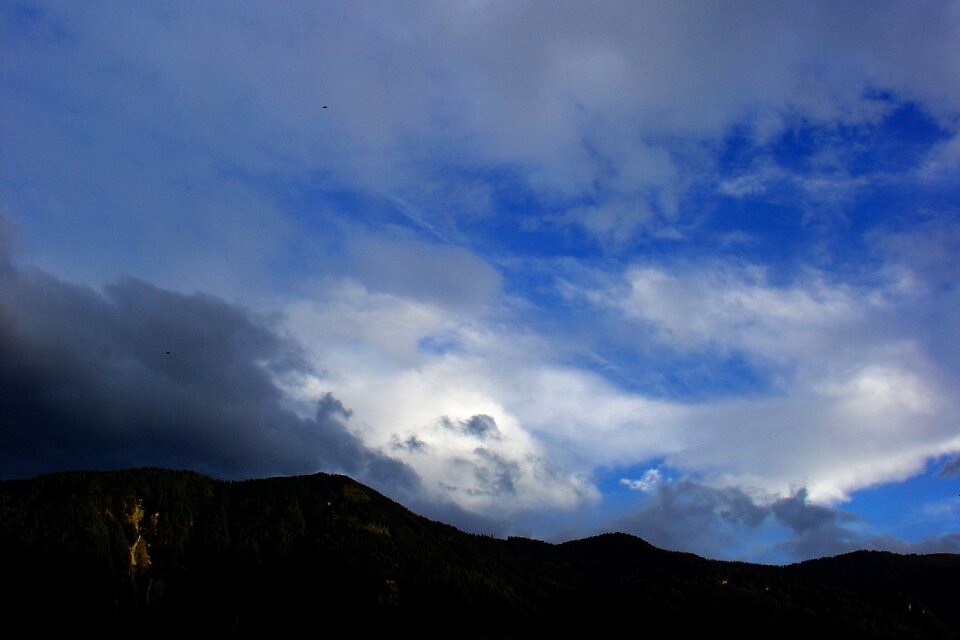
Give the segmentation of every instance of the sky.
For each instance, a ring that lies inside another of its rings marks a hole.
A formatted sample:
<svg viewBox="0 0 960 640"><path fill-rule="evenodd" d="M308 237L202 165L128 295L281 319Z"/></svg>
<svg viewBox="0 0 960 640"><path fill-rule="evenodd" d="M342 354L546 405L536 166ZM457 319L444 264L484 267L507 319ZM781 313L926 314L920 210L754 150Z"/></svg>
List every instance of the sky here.
<svg viewBox="0 0 960 640"><path fill-rule="evenodd" d="M719 558L779 563L867 548L911 552L960 551L960 64L960 2L269 2L4 2L0 10L0 477L25 477L52 471L158 465L235 479L327 471L349 474L424 515L479 533L565 540L621 529L663 547Z"/></svg>

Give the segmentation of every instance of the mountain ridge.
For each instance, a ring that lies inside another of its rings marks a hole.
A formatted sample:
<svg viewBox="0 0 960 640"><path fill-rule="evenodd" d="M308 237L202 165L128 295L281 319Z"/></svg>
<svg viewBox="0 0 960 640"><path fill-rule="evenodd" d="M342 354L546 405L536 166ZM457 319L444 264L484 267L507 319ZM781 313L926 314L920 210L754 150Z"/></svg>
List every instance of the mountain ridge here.
<svg viewBox="0 0 960 640"><path fill-rule="evenodd" d="M240 635L295 629L311 620L327 620L367 632L402 629L430 636L456 634L467 637L535 637L615 628L639 617L647 628L699 631L727 628L751 635L773 632L799 637L837 631L856 637L960 637L960 622L952 604L960 600L960 556L951 554L911 555L863 551L782 566L710 560L692 554L663 550L627 533L609 533L556 544L520 537L502 539L468 533L421 516L347 476L331 474L228 481L212 479L196 472L146 468L106 472L64 472L26 479L0 481L0 560L4 569L2 597L8 616L21 617L41 629L84 628L114 631L132 626L159 633L190 629Z"/></svg>

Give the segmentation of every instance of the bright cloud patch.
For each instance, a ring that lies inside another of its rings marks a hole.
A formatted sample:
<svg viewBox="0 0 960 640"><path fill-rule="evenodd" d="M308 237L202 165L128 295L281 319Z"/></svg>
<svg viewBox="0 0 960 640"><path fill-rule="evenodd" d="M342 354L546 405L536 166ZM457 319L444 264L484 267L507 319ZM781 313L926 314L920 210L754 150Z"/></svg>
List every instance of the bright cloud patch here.
<svg viewBox="0 0 960 640"><path fill-rule="evenodd" d="M662 480L661 472L657 469L650 469L643 474L641 478L635 479L621 478L619 482L623 485L632 490L639 491L646 493L650 492L659 485Z"/></svg>

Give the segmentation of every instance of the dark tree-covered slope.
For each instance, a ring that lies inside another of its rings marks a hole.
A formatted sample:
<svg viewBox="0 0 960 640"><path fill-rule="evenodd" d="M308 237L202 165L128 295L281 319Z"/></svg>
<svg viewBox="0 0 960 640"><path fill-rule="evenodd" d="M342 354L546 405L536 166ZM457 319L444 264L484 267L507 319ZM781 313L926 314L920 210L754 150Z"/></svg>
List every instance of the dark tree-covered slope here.
<svg viewBox="0 0 960 640"><path fill-rule="evenodd" d="M960 556L908 556L864 552L781 567L715 561L656 548L633 536L612 534L556 545L520 538L502 540L469 534L423 518L347 477L326 474L225 483L190 472L144 469L105 473L79 472L0 482L0 604L7 624L26 624L35 631L161 634L198 631L220 635L249 635L283 631L341 638L344 630L361 634L411 632L423 636L466 637L567 637L615 630L697 632L729 629L748 636L773 633L791 638L840 633L853 637L960 638L956 603L960 601Z"/></svg>

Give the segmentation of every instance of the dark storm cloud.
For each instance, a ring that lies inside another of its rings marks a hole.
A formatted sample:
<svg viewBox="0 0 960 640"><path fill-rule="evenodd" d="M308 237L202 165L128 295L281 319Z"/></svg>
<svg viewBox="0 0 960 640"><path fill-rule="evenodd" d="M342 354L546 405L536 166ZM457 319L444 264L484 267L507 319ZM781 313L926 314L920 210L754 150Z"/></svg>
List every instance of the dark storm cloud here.
<svg viewBox="0 0 960 640"><path fill-rule="evenodd" d="M277 380L292 380L311 371L297 345L279 331L274 320L254 315L212 296L170 292L130 278L99 291L65 283L40 271L15 268L0 254L0 474L7 478L77 468L113 468L146 465L193 469L227 478L314 472L320 470L345 472L382 487L413 489L418 480L413 470L367 449L344 428L351 412L329 393L320 400L312 418L295 415Z"/></svg>

